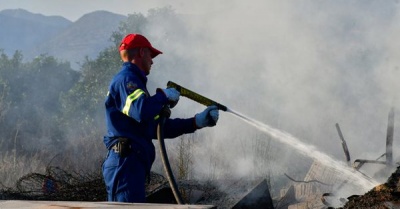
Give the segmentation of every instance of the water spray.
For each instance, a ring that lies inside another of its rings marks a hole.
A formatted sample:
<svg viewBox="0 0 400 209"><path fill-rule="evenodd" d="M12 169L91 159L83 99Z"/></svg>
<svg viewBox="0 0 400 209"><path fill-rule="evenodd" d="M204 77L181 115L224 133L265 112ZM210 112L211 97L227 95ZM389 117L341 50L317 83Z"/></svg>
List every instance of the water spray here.
<svg viewBox="0 0 400 209"><path fill-rule="evenodd" d="M378 184L379 183L372 179L368 178L355 170L349 167L349 166L334 159L328 155L320 151L316 147L304 143L297 138L288 133L271 127L265 124L226 107L226 106L221 104L201 95L181 86L171 81L167 82L167 87L174 88L179 91L181 95L206 106L216 105L218 109L232 114L241 119L247 123L255 127L261 131L271 136L280 142L290 146L298 151L302 154L318 161L325 165L334 169L341 173L342 175L347 177L349 181L347 182L352 182L365 192Z"/></svg>
<svg viewBox="0 0 400 209"><path fill-rule="evenodd" d="M242 119L242 120L264 132L276 139L280 142L290 146L290 147L294 148L302 154L318 161L327 166L332 168L336 170L345 176L349 178L349 182L351 182L359 186L361 190L367 191L379 183L367 177L361 173L353 169L344 163L334 159L328 155L320 151L314 146L303 143L299 139L288 133L271 127L263 123L248 117L238 112L228 109L227 111Z"/></svg>

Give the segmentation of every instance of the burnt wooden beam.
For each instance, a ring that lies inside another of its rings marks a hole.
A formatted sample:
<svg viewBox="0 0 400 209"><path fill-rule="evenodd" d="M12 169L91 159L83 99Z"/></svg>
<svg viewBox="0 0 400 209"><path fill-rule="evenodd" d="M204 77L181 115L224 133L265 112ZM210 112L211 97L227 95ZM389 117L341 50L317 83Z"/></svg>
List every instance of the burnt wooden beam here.
<svg viewBox="0 0 400 209"><path fill-rule="evenodd" d="M366 163L377 164L381 164L386 165L386 161L369 160L361 159L356 159L353 164L353 167L357 170L358 170ZM356 164L357 163L359 164Z"/></svg>
<svg viewBox="0 0 400 209"><path fill-rule="evenodd" d="M345 140L341 131L340 127L338 123L336 123L336 128L340 138L342 142L342 144L343 150L345 154L346 160L350 166L351 163L351 160L349 151Z"/></svg>
<svg viewBox="0 0 400 209"><path fill-rule="evenodd" d="M393 145L394 127L394 107L392 107L389 113L388 120L387 134L386 141L386 164L389 166L393 164L393 150L392 143Z"/></svg>

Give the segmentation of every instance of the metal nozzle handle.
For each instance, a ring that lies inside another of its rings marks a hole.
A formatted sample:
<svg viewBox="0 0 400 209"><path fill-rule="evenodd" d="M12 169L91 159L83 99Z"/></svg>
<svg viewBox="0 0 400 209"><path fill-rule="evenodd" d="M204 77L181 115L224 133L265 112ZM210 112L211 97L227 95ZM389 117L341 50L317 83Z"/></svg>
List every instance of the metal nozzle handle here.
<svg viewBox="0 0 400 209"><path fill-rule="evenodd" d="M180 92L181 96L184 96L190 99L206 106L216 105L217 106L219 110L227 111L227 107L212 100L194 92L179 85L171 81L168 81L167 86L167 87L171 88L170 87L176 88L175 89Z"/></svg>

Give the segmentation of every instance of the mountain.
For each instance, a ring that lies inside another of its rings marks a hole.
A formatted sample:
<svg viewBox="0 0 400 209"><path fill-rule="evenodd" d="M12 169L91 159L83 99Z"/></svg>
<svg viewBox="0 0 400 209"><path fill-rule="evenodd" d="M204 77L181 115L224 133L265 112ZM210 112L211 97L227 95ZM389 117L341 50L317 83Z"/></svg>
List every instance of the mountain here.
<svg viewBox="0 0 400 209"><path fill-rule="evenodd" d="M110 40L113 31L117 31L121 21L125 20L127 17L125 16L105 11L98 11L89 13L83 16L78 20L44 42L26 53L28 57L34 57L40 54L46 53L65 61L70 61L73 68L77 68L80 66L76 63L83 61L86 55L90 58L95 58L100 51L113 44Z"/></svg>
<svg viewBox="0 0 400 209"><path fill-rule="evenodd" d="M38 44L45 41L70 25L72 22L62 17L58 16L46 16L39 14L34 14L22 9L16 9L12 10L6 10L0 11L0 38L0 49L3 49L5 53L9 55L13 54L17 50L26 51L32 48Z"/></svg>
<svg viewBox="0 0 400 209"><path fill-rule="evenodd" d="M35 57L44 54L51 55L62 61L69 61L74 69L79 70L79 62L82 62L87 55L90 58L95 58L100 51L113 44L110 40L113 31L117 31L121 21L123 21L128 17L105 11L97 11L86 14L76 21L72 22L60 16L46 16L39 14L34 14L25 10L18 9L6 10L0 11L0 47L8 56L12 56L16 50L21 50L25 60L30 61Z"/></svg>
<svg viewBox="0 0 400 209"><path fill-rule="evenodd" d="M8 9L0 12L0 14L10 17L31 21L33 20L40 23L50 26L59 27L63 28L68 25L72 22L63 17L59 16L45 16L41 14L34 14L25 10L21 9Z"/></svg>

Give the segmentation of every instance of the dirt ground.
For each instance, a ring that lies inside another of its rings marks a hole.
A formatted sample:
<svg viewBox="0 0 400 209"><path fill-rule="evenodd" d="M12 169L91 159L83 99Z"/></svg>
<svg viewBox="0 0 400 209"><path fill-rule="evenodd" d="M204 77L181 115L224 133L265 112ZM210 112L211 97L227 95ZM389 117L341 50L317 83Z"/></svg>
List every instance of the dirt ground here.
<svg viewBox="0 0 400 209"><path fill-rule="evenodd" d="M377 186L368 192L363 195L359 196L354 196L348 197L349 201L341 208L346 209L387 209L391 209L400 208L400 165L393 174L389 177L387 182L383 184Z"/></svg>

